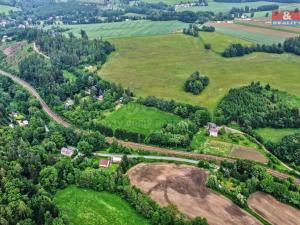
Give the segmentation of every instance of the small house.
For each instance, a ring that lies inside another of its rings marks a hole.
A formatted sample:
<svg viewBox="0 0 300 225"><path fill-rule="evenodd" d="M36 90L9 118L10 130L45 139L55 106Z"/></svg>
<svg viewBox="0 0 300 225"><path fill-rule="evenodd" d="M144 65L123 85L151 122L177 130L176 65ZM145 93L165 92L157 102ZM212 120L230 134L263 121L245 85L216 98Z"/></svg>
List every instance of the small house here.
<svg viewBox="0 0 300 225"><path fill-rule="evenodd" d="M208 131L210 136L217 137L218 135L219 129L220 129L216 124L212 123L208 123Z"/></svg>
<svg viewBox="0 0 300 225"><path fill-rule="evenodd" d="M106 159L103 159L99 161L99 167L105 167L105 168L109 167L110 163L110 160Z"/></svg>
<svg viewBox="0 0 300 225"><path fill-rule="evenodd" d="M68 157L72 157L74 153L74 150L76 150L72 147L64 147L62 148L61 149L61 154Z"/></svg>

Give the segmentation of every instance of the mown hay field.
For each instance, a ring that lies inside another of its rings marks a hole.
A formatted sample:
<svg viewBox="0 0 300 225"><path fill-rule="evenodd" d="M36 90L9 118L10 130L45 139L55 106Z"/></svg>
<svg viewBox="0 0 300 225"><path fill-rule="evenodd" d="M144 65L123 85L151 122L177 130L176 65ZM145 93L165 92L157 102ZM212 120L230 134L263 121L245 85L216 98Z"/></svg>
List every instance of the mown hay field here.
<svg viewBox="0 0 300 225"><path fill-rule="evenodd" d="M116 39L112 39L112 43L116 45L116 52L111 55L108 61L99 72L99 75L105 79L118 83L133 90L137 95L144 96L154 96L166 98L197 105L203 105L213 110L222 97L232 88L248 84L254 81L260 81L265 84L270 83L273 87L288 92L293 95L300 96L299 80L300 57L289 54L282 54L282 55L262 53L254 53L243 57L231 58L223 58L220 54L230 43L234 43L251 44L251 43L234 37L216 32L212 33L200 33L201 38L196 38L180 34L176 34ZM183 85L186 79L196 70L209 77L210 83L206 89L199 95L195 95L184 92ZM209 51L204 49L203 43L211 43L213 48Z"/></svg>
<svg viewBox="0 0 300 225"><path fill-rule="evenodd" d="M112 38L129 37L138 36L159 35L166 34L175 32L179 31L188 26L188 24L178 21L157 21L140 20L136 21L129 21L119 22L105 23L91 24L69 25L64 25L61 27L71 29L65 32L66 34L72 32L76 35L80 35L80 31L85 30L90 38L101 38L99 37L108 38Z"/></svg>

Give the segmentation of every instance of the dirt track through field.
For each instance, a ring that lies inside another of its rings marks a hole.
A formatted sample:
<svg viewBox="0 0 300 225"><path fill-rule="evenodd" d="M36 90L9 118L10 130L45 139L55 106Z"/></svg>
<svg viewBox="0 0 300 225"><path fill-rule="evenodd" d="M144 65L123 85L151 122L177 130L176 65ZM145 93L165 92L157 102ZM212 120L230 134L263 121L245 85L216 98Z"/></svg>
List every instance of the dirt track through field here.
<svg viewBox="0 0 300 225"><path fill-rule="evenodd" d="M130 180L133 185L139 188L144 192L150 195L150 197L161 205L166 206L170 204L175 204L179 210L190 218L194 218L198 216L205 217L210 225L221 225L225 224L238 225L254 225L261 224L260 222L237 206L228 199L219 194L213 192L205 186L208 172L198 168L190 166L161 163L147 164L142 163L134 167L127 172Z"/></svg>
<svg viewBox="0 0 300 225"><path fill-rule="evenodd" d="M257 192L253 194L249 197L248 203L249 207L274 225L300 225L300 210L279 202L273 197L272 196L262 192Z"/></svg>
<svg viewBox="0 0 300 225"><path fill-rule="evenodd" d="M209 155L193 153L157 147L131 142L127 142L120 140L116 141L121 145L130 148L140 150L156 152L168 155L186 158L200 159L209 160L222 161L226 160L232 162L236 160L227 158ZM0 70L0 76L5 76L11 78L15 82L20 85L39 101L43 109L47 114L50 117L59 124L67 128L72 127L72 125L67 122L53 111L50 108L40 96L36 90L27 82L13 75L2 70ZM274 176L283 179L288 179L289 175L282 173L276 171L271 169L267 169L268 172ZM110 137L106 137L106 141L109 143L113 143L113 138ZM296 184L300 185L300 179L295 179ZM81 130L77 129L78 133Z"/></svg>

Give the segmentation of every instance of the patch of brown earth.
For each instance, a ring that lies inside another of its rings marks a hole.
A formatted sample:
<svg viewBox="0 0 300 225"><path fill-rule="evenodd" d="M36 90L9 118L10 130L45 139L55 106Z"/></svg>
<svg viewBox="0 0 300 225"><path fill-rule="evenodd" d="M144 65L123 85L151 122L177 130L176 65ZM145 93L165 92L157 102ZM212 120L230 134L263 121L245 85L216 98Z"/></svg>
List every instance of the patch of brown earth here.
<svg viewBox="0 0 300 225"><path fill-rule="evenodd" d="M176 205L179 210L190 218L194 218L198 216L207 218L209 224L214 225L232 224L233 225L256 225L261 223L223 196L212 191L205 186L206 181L208 174L206 171L192 166L161 163L146 164L142 163L130 169L127 174L132 184L133 185L139 188L145 193L149 194L151 198L163 206L171 204Z"/></svg>
<svg viewBox="0 0 300 225"><path fill-rule="evenodd" d="M288 205L284 204L280 202L270 195L262 192L257 192L253 194L249 197L248 204L251 209L252 209L267 220L274 225L300 225L300 210L299 210Z"/></svg>

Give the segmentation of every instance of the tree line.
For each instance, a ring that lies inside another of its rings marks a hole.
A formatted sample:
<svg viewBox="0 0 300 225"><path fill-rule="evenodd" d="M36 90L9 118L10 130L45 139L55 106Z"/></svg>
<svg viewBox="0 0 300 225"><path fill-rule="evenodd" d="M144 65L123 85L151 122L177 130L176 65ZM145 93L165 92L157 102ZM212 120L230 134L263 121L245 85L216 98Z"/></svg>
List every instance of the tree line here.
<svg viewBox="0 0 300 225"><path fill-rule="evenodd" d="M263 52L270 53L281 54L285 52L290 53L292 53L296 55L300 55L300 37L293 37L287 39L282 43L275 44L269 45L262 44L258 44L250 46L246 46L239 44L232 44L223 51L222 56L225 57L238 57L246 55L255 52Z"/></svg>

